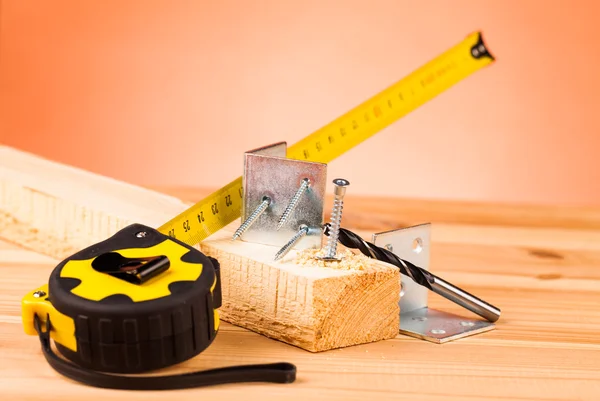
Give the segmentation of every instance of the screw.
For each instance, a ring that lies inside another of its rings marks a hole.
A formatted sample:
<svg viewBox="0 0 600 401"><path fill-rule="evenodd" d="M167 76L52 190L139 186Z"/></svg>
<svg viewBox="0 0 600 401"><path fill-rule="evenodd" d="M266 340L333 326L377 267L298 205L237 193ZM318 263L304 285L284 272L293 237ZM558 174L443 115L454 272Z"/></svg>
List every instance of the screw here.
<svg viewBox="0 0 600 401"><path fill-rule="evenodd" d="M476 324L473 323L475 322L464 321L460 322L460 325L464 327L472 327Z"/></svg>
<svg viewBox="0 0 600 401"><path fill-rule="evenodd" d="M40 298L46 296L46 292L42 291L43 290L38 290L33 293L33 297L36 298Z"/></svg>
<svg viewBox="0 0 600 401"><path fill-rule="evenodd" d="M237 240L247 229L251 227L264 211L268 208L271 203L271 199L265 195L262 200L262 201L254 211L235 232L231 240Z"/></svg>
<svg viewBox="0 0 600 401"><path fill-rule="evenodd" d="M337 249L337 245L341 223L343 204L343 199L346 191L346 187L351 183L344 179L333 179L334 189L334 195L335 195L333 207L330 219L330 223L329 236L326 249L326 255L321 259L328 260L338 260L336 257Z"/></svg>
<svg viewBox="0 0 600 401"><path fill-rule="evenodd" d="M429 331L433 334L445 334L446 332L445 330L441 329L433 329Z"/></svg>
<svg viewBox="0 0 600 401"><path fill-rule="evenodd" d="M307 178L304 178L299 188L288 204L280 219L277 228L278 231L283 226L291 214L298 204L302 196L309 187L311 181Z"/></svg>
<svg viewBox="0 0 600 401"><path fill-rule="evenodd" d="M277 261L284 257L293 247L301 238L308 234L309 230L308 226L301 224L298 231L276 254L274 260Z"/></svg>
<svg viewBox="0 0 600 401"><path fill-rule="evenodd" d="M145 238L147 236L147 232L143 231L136 233L136 237L139 238Z"/></svg>
<svg viewBox="0 0 600 401"><path fill-rule="evenodd" d="M427 317L413 317L412 320L421 321L426 321L427 319Z"/></svg>

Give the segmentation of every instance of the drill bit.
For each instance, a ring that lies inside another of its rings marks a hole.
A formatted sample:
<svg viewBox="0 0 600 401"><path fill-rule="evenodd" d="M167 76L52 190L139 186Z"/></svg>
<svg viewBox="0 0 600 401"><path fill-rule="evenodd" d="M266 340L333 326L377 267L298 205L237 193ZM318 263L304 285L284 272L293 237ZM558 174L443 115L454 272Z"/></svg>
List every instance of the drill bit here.
<svg viewBox="0 0 600 401"><path fill-rule="evenodd" d="M339 228L338 241L347 248L357 249L363 254L371 258L391 264L399 268L400 272L409 277L418 284L423 286L444 297L458 304L489 321L494 322L499 319L501 312L497 307L493 306L427 271L407 261L400 258L391 252L366 241L356 234L346 229ZM330 224L324 224L324 231L325 235L329 236Z"/></svg>

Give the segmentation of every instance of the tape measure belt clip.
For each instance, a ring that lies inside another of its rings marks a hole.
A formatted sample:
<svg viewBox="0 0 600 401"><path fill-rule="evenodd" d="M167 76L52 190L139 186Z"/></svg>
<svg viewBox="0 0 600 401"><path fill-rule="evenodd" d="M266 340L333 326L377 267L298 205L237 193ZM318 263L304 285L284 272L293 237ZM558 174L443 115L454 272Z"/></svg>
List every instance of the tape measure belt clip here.
<svg viewBox="0 0 600 401"><path fill-rule="evenodd" d="M170 259L165 255L150 257L126 258L116 252L108 252L97 257L92 263L92 267L97 271L109 274L117 278L136 284L141 284L170 268Z"/></svg>

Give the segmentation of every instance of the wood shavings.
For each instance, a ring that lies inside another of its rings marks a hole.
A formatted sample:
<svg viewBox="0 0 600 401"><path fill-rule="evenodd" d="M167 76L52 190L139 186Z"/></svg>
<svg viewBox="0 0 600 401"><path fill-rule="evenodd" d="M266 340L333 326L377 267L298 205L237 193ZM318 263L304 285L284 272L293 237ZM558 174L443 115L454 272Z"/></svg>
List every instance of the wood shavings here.
<svg viewBox="0 0 600 401"><path fill-rule="evenodd" d="M347 249L337 251L337 257L341 259L340 261L324 261L317 258L324 256L325 252L324 249L309 249L298 253L298 255L294 260L295 263L303 266L320 267L331 268L341 270L363 271L368 269L371 264L371 260L362 254L356 254Z"/></svg>

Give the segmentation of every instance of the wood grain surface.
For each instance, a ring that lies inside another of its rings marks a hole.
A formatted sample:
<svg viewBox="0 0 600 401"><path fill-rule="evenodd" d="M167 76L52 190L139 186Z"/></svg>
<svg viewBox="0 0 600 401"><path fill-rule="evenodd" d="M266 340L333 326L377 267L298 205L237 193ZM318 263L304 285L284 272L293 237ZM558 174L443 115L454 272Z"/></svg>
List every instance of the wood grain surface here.
<svg viewBox="0 0 600 401"><path fill-rule="evenodd" d="M343 225L364 235L415 223L432 222L432 272L502 308L503 314L494 331L441 345L399 335L394 339L315 354L224 323L213 345L194 359L159 373L172 373L240 364L290 361L298 367L297 381L292 384L244 384L171 392L128 392L90 388L71 381L59 375L48 366L41 353L38 340L23 333L20 318L20 300L27 291L45 282L56 261L8 243L0 243L0 400L143 400L166 399L194 400L212 398L222 400L415 400L600 400L600 208L574 208L469 204L456 202L428 201L354 197L347 195ZM185 188L158 188L165 192L193 202L211 191ZM468 316L468 312L432 293L430 307Z"/></svg>
<svg viewBox="0 0 600 401"><path fill-rule="evenodd" d="M222 320L312 352L324 351L354 345L395 338L399 327L400 272L397 267L358 255L349 258L339 264L347 268L325 268L326 262L308 261L301 263L298 258L304 252L293 249L279 261L273 262L273 256L279 247L241 241L231 241L232 229L228 233L227 227L200 244L200 251L219 260L222 297L222 303L219 312Z"/></svg>

